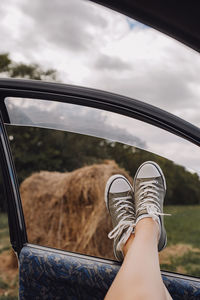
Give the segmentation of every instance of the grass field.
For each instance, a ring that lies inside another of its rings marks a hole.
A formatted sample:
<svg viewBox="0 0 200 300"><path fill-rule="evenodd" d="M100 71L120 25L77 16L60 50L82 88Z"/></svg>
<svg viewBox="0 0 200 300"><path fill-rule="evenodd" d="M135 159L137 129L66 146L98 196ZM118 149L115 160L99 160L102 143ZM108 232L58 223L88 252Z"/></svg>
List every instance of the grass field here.
<svg viewBox="0 0 200 300"><path fill-rule="evenodd" d="M168 236L168 245L166 249L160 253L160 257L161 267L163 270L167 270L184 274L187 274L200 277L200 206L169 206L165 208L165 213L171 213L172 215L168 217L165 217L165 223ZM7 258L10 254L10 245L8 231L7 216L4 214L0 214L0 300L17 300L18 282L18 274L17 270L9 270L9 264L6 264Z"/></svg>
<svg viewBox="0 0 200 300"><path fill-rule="evenodd" d="M200 206L169 206L165 208L165 212L171 214L171 216L165 218L165 224L167 232L168 238L168 246L160 255L161 268L164 270L168 270L180 273L187 274L195 276L200 277Z"/></svg>
<svg viewBox="0 0 200 300"><path fill-rule="evenodd" d="M0 214L0 300L16 300L19 298L17 297L18 291L18 271L12 269L9 263L9 256L11 256L11 250L9 237L9 233L7 215L5 214Z"/></svg>
<svg viewBox="0 0 200 300"><path fill-rule="evenodd" d="M172 244L182 243L189 244L195 247L200 247L200 205L196 206L169 206L165 207L164 211L165 213L169 213L172 215L169 217L165 217L165 221L168 238L168 245L174 245Z"/></svg>

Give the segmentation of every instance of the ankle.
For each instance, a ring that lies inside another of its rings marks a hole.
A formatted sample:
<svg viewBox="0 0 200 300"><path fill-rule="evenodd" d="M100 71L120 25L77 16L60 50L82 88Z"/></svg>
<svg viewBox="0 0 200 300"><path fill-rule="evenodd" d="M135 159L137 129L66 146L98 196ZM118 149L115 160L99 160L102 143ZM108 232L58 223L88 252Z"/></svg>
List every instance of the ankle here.
<svg viewBox="0 0 200 300"><path fill-rule="evenodd" d="M141 234L149 236L154 237L159 241L160 235L160 224L156 221L150 217L145 217L137 222L135 229L135 233L137 234Z"/></svg>
<svg viewBox="0 0 200 300"><path fill-rule="evenodd" d="M125 257L127 253L133 242L135 235L136 234L132 233L125 244L124 243L123 250L122 249L123 253L124 257Z"/></svg>

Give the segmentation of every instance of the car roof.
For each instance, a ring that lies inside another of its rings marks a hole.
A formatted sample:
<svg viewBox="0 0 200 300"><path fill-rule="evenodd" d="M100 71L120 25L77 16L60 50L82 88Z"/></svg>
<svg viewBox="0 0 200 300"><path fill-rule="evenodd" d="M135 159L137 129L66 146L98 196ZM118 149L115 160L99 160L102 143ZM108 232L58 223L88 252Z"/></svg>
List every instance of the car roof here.
<svg viewBox="0 0 200 300"><path fill-rule="evenodd" d="M169 0L165 1L157 0L90 0L92 1L101 4L135 19L160 31L176 39L199 52L200 52L200 0L185 1L187 0Z"/></svg>

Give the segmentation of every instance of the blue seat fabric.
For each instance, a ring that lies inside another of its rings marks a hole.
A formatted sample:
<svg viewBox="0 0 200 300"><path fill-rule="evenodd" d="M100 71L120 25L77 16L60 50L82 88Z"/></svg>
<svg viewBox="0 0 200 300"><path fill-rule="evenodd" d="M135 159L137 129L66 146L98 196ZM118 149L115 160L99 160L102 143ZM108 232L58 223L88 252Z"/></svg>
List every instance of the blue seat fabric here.
<svg viewBox="0 0 200 300"><path fill-rule="evenodd" d="M56 250L48 248L31 245L26 245L21 251L19 259L20 266L19 283L20 287L19 290L20 300L32 300L47 299L62 300L60 299L102 300L116 275L120 267L119 263L107 260ZM200 299L200 280L193 278L195 279L179 278L174 274L162 274L164 282L174 300L196 299L194 300Z"/></svg>

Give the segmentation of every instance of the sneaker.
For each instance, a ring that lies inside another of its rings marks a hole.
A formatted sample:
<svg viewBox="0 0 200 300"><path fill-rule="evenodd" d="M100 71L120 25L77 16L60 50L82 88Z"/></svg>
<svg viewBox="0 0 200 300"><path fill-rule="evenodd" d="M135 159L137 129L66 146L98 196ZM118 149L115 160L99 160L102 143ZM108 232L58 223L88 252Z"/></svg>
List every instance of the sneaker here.
<svg viewBox="0 0 200 300"><path fill-rule="evenodd" d="M106 185L105 194L105 199L106 205L112 219L113 229L108 235L109 239L114 239L113 250L114 248L114 254L118 261L122 261L124 257L123 254L123 247L126 242L130 236L134 229L135 223L135 216L133 190L132 186L129 182L124 176L120 175L112 175L109 179Z"/></svg>
<svg viewBox="0 0 200 300"><path fill-rule="evenodd" d="M166 247L167 242L167 238L166 231L164 227L164 220L163 216L168 214L163 214L163 205L164 199L166 192L166 181L163 173L159 165L151 161L147 161L142 164L138 169L135 176L134 181L135 204L136 218L136 224L140 220L146 217L152 217L156 221L157 221L160 226L160 235L158 245L158 251L160 251Z"/></svg>

